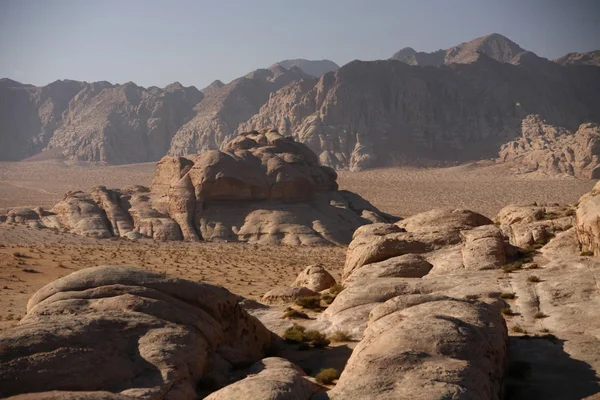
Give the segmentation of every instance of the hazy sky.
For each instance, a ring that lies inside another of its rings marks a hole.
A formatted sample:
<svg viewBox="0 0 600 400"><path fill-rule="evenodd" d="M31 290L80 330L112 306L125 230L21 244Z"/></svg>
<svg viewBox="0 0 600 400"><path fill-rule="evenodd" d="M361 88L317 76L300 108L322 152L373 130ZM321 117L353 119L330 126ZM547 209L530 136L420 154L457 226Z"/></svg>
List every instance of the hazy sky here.
<svg viewBox="0 0 600 400"><path fill-rule="evenodd" d="M64 78L89 81L106 80L115 83L131 81L143 86L163 86L174 81L201 88L217 78L227 82L248 72L287 58L330 59L341 65L355 59L368 60L389 58L398 49L409 46L419 51L431 51L448 47L494 32L503 34L524 48L551 59L573 51L580 52L600 49L600 0L363 0L212 0L0 0L0 76L38 85Z"/></svg>

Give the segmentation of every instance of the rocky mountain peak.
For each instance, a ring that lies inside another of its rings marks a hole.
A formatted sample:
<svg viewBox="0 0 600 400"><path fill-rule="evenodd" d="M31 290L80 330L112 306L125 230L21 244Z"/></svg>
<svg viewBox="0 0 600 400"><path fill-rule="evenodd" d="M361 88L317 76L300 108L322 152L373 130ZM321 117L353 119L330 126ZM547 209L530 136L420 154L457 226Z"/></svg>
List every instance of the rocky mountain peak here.
<svg viewBox="0 0 600 400"><path fill-rule="evenodd" d="M286 59L288 60L283 60L273 65L279 65L287 69L291 69L293 67L297 67L305 73L313 77L317 77L318 78L324 75L325 73L337 70L339 67L335 62L326 59L320 60L294 59Z"/></svg>

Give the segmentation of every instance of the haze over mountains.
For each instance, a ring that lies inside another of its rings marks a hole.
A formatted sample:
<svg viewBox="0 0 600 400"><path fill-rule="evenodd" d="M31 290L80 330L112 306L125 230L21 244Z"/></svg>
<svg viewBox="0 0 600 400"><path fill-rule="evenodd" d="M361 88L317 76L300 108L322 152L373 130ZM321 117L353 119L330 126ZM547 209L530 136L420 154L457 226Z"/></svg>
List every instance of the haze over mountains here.
<svg viewBox="0 0 600 400"><path fill-rule="evenodd" d="M409 48L402 49L389 60L352 62L341 67L330 61L285 60L266 69L256 70L225 85L218 80L202 90L174 83L163 88L142 88L131 82L119 85L102 82L57 81L44 87L36 87L5 79L0 80L0 160L59 158L115 164L155 161L166 155L183 155L218 148L237 132L274 127L306 144L319 155L321 163L335 168L356 170L399 163L429 161L464 161L497 156L501 145L521 136L521 122L527 115L538 114L549 123L575 131L582 122L600 122L600 72L598 53L570 54L553 62L537 56L497 33L432 53L421 53Z"/></svg>

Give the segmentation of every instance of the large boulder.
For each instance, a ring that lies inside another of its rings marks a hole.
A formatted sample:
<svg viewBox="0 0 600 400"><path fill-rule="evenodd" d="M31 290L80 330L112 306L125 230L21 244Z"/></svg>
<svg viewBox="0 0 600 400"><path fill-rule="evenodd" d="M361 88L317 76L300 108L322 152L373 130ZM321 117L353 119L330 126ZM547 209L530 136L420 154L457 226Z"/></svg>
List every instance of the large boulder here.
<svg viewBox="0 0 600 400"><path fill-rule="evenodd" d="M294 287L305 287L316 292L319 292L329 288L336 284L335 278L325 269L321 264L309 266L301 272L291 286Z"/></svg>
<svg viewBox="0 0 600 400"><path fill-rule="evenodd" d="M420 399L424 400L458 398L487 399L499 399L506 360L506 327L497 307L483 303L452 299L442 299L431 297L412 305L404 305L370 321L363 339L354 350L335 388L328 393L329 399Z"/></svg>
<svg viewBox="0 0 600 400"><path fill-rule="evenodd" d="M578 239L582 247L582 251L591 251L596 256L600 255L600 224L598 216L600 215L600 183L597 183L591 192L581 197L576 212L576 223L575 225Z"/></svg>
<svg viewBox="0 0 600 400"><path fill-rule="evenodd" d="M158 240L176 240L239 241L262 244L312 245L335 244L348 244L357 228L366 224L396 221L356 194L338 190L337 175L333 169L320 165L317 156L306 146L272 131L243 133L223 145L221 151L209 151L189 159L181 157L165 157L158 163L151 190L140 186L118 189L92 188L90 193L70 192L51 211L50 215L42 217L31 210L12 210L6 219L10 222L63 229L78 234L100 238L116 236L130 238L146 237Z"/></svg>
<svg viewBox="0 0 600 400"><path fill-rule="evenodd" d="M28 392L73 391L104 391L137 398L158 399L196 399L196 382L207 377L217 382L227 382L231 368L260 360L273 343L274 337L259 321L245 312L239 304L239 297L221 287L179 279L130 267L110 266L84 269L52 282L35 293L28 303L26 315L16 327L3 331L0 335L0 376L2 397ZM41 398L54 398L52 394L40 394ZM89 398L114 398L99 394Z"/></svg>
<svg viewBox="0 0 600 400"><path fill-rule="evenodd" d="M298 367L287 360L275 357L263 359L250 367L248 376L244 379L229 385L209 395L205 400L234 400L243 399L266 400L309 400L314 393L320 388L317 385L308 380L306 374Z"/></svg>
<svg viewBox="0 0 600 400"><path fill-rule="evenodd" d="M298 299L302 297L314 296L318 294L312 290L305 287L298 287L278 286L265 293L261 301L265 304L284 304L293 302Z"/></svg>

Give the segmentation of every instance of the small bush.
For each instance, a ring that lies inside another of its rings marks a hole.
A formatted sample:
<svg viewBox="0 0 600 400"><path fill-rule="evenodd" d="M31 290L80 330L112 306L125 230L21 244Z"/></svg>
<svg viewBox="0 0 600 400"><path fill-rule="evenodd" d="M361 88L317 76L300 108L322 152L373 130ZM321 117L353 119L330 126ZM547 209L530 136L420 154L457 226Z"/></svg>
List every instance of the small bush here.
<svg viewBox="0 0 600 400"><path fill-rule="evenodd" d="M531 363L524 361L511 361L508 366L507 374L513 378L522 380L526 379L530 376L531 370Z"/></svg>
<svg viewBox="0 0 600 400"><path fill-rule="evenodd" d="M576 213L577 212L573 209L571 209L566 212L566 216L574 216Z"/></svg>
<svg viewBox="0 0 600 400"><path fill-rule="evenodd" d="M512 316L514 315L514 313L510 307L506 307L501 309L501 312L503 315Z"/></svg>
<svg viewBox="0 0 600 400"><path fill-rule="evenodd" d="M321 296L321 300L327 304L331 304L335 298L336 297L329 293L323 293Z"/></svg>
<svg viewBox="0 0 600 400"><path fill-rule="evenodd" d="M594 252L592 251L582 251L580 254L580 256L594 256Z"/></svg>
<svg viewBox="0 0 600 400"><path fill-rule="evenodd" d="M284 310L284 317L290 319L309 319L308 315L305 313L294 309L290 307L289 307Z"/></svg>
<svg viewBox="0 0 600 400"><path fill-rule="evenodd" d="M316 295L317 296L307 296L298 298L295 302L295 304L304 308L309 309L319 309L320 307L320 300L321 300L320 296Z"/></svg>
<svg viewBox="0 0 600 400"><path fill-rule="evenodd" d="M304 337L305 341L310 343L313 347L318 348L324 348L330 344L330 340L326 338L325 334L315 330L310 330L305 332Z"/></svg>
<svg viewBox="0 0 600 400"><path fill-rule="evenodd" d="M25 268L21 270L24 272L29 273L38 273L40 272L34 269L29 268Z"/></svg>
<svg viewBox="0 0 600 400"><path fill-rule="evenodd" d="M535 275L530 275L529 277L528 275L527 281L533 283L537 283L541 281L539 277Z"/></svg>
<svg viewBox="0 0 600 400"><path fill-rule="evenodd" d="M500 295L500 298L505 299L515 299L516 297L515 293L513 293L505 292Z"/></svg>
<svg viewBox="0 0 600 400"><path fill-rule="evenodd" d="M347 333L343 331L339 330L334 331L329 337L330 340L334 342L347 342L351 341L351 336Z"/></svg>
<svg viewBox="0 0 600 400"><path fill-rule="evenodd" d="M505 273L510 273L521 269L523 265L523 263L519 261L517 261L517 262L503 266L502 269Z"/></svg>
<svg viewBox="0 0 600 400"><path fill-rule="evenodd" d="M512 328L511 326L511 331L515 333L527 333L525 329L520 326L519 324L515 324Z"/></svg>
<svg viewBox="0 0 600 400"><path fill-rule="evenodd" d="M287 329L284 333L283 338L289 343L300 343L304 341L304 333L306 329L302 326L295 324L293 326Z"/></svg>
<svg viewBox="0 0 600 400"><path fill-rule="evenodd" d="M471 295L466 295L465 298L467 300L472 300L470 301L478 300L480 296L476 294L469 294Z"/></svg>
<svg viewBox="0 0 600 400"><path fill-rule="evenodd" d="M549 329L545 328L540 329L540 332L543 333L548 333L550 332Z"/></svg>
<svg viewBox="0 0 600 400"><path fill-rule="evenodd" d="M325 384L327 385L331 384L335 380L339 378L340 374L335 368L329 368L325 369L322 369L315 377L316 381L321 384Z"/></svg>
<svg viewBox="0 0 600 400"><path fill-rule="evenodd" d="M20 252L13 252L12 255L16 258L27 258L29 257L25 254Z"/></svg>
<svg viewBox="0 0 600 400"><path fill-rule="evenodd" d="M534 314L534 318L538 319L542 319L547 317L549 316L542 312L536 312L538 313Z"/></svg>
<svg viewBox="0 0 600 400"><path fill-rule="evenodd" d="M338 283L334 284L329 290L329 291L333 296L337 296L340 292L344 290L345 288L344 286Z"/></svg>
<svg viewBox="0 0 600 400"><path fill-rule="evenodd" d="M562 229L566 231L567 230L571 229L573 226L572 224L569 224L565 225Z"/></svg>

